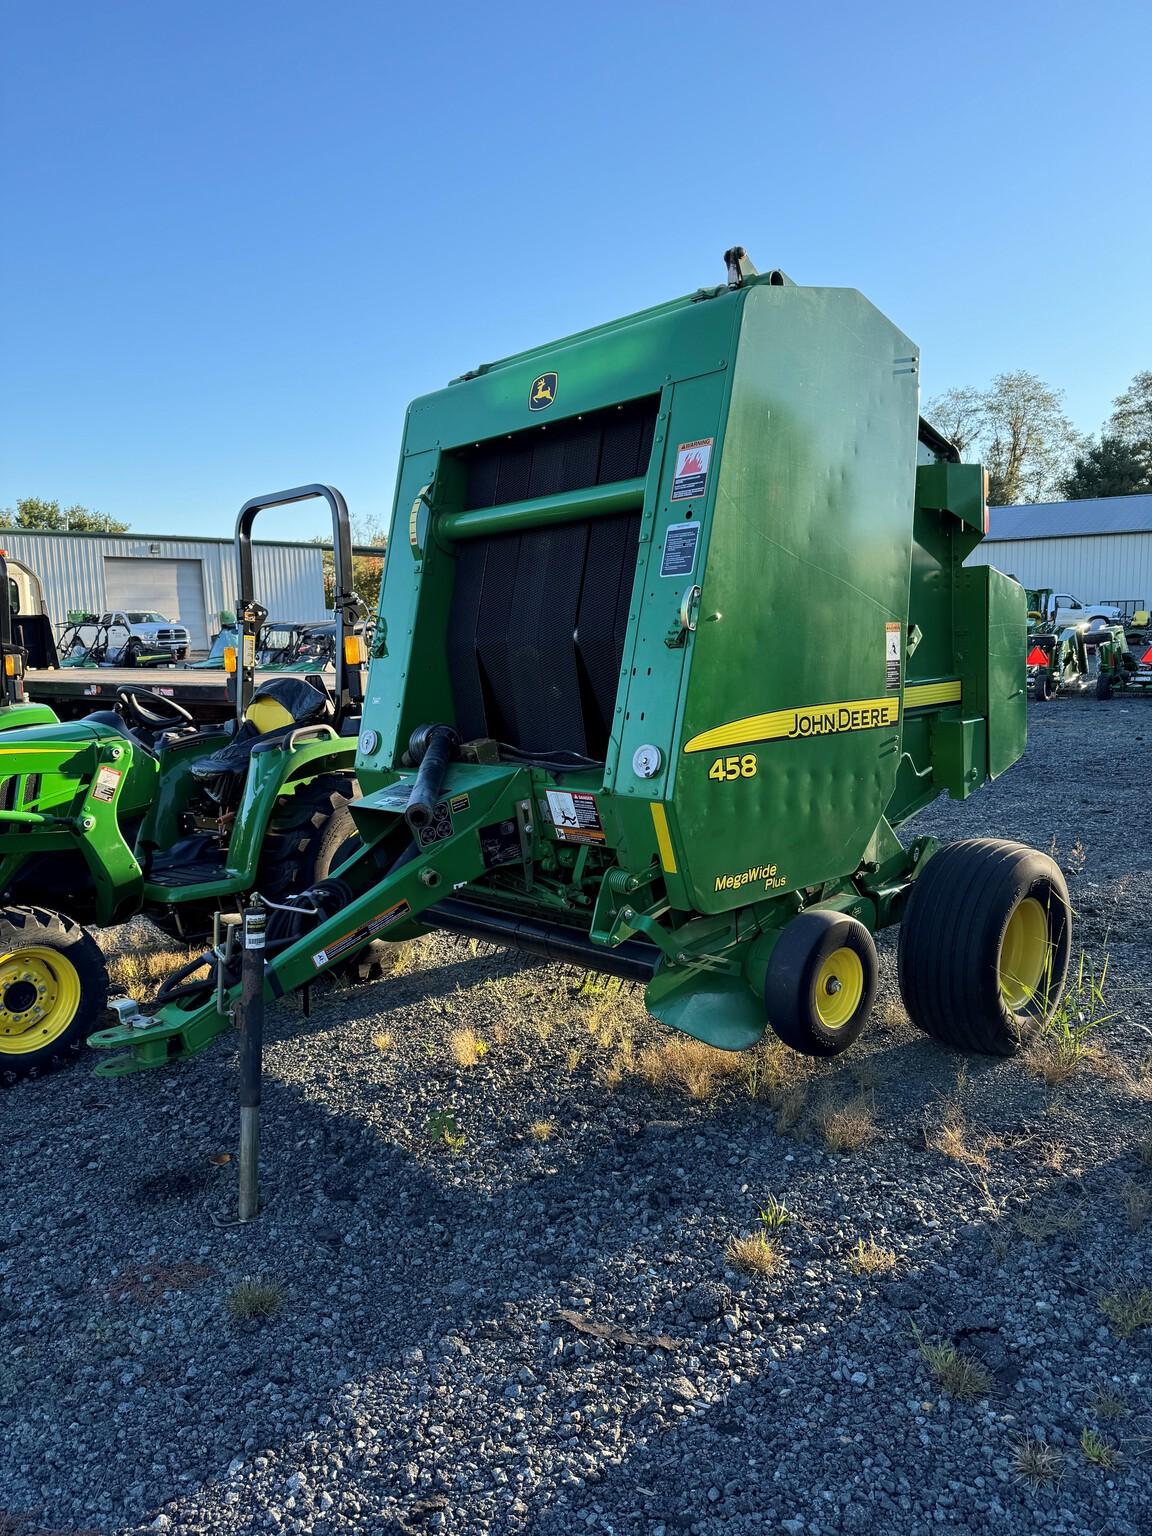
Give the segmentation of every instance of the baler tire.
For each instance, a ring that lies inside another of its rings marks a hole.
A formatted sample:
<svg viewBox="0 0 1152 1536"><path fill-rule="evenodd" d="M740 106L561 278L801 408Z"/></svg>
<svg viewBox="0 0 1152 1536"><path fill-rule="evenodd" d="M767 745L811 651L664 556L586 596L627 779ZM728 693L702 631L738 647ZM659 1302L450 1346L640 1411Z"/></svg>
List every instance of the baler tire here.
<svg viewBox="0 0 1152 1536"><path fill-rule="evenodd" d="M0 1087L41 1074L77 1056L83 1050L87 1037L98 1027L108 999L109 981L105 957L87 930L75 921L43 908L25 906L0 909ZM33 1006L42 1009L41 1018L32 1017ZM34 995L24 1000L30 987Z"/></svg>
<svg viewBox="0 0 1152 1536"><path fill-rule="evenodd" d="M1034 698L1036 702L1045 702L1050 700L1052 692L1050 675L1045 671L1041 671L1036 674L1034 689Z"/></svg>
<svg viewBox="0 0 1152 1536"><path fill-rule="evenodd" d="M769 1026L783 1043L805 1055L824 1058L838 1055L853 1044L866 1024L875 995L878 966L875 944L868 929L859 920L842 913L816 909L796 916L783 928L769 958L764 987L765 1007Z"/></svg>
<svg viewBox="0 0 1152 1536"><path fill-rule="evenodd" d="M1106 701L1112 698L1113 692L1113 683L1110 675L1101 672L1097 674L1096 685L1096 698L1100 701Z"/></svg>
<svg viewBox="0 0 1152 1536"><path fill-rule="evenodd" d="M914 1025L945 1046L969 1053L1005 1056L1014 1054L1029 1034L1053 1016L1063 994L1071 948L1071 910L1066 884L1060 869L1048 855L1014 842L975 838L951 844L932 855L912 885L899 932L898 977L903 1002Z"/></svg>

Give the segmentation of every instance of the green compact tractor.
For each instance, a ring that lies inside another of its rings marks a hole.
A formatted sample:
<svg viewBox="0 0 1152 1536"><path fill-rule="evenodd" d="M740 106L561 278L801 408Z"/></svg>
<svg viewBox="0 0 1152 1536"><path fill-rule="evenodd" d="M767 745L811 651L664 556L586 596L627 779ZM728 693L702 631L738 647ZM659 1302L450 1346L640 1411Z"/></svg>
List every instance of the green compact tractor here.
<svg viewBox="0 0 1152 1536"><path fill-rule="evenodd" d="M103 957L84 925L117 925L142 912L179 938L200 941L212 930L215 913L232 909L254 887L275 903L321 880L357 839L347 807L356 792L354 765L362 690L354 627L363 610L351 587L351 552L347 508L339 491L316 484L248 502L237 525L240 600L236 719L229 727L196 728L185 708L164 695L134 684L118 689L116 708L63 724L41 708L47 723L7 729L0 752L0 1079L27 1075L79 1049L105 1007L108 983ZM266 613L253 596L251 525L259 510L313 497L325 497L333 514L339 642L331 681L286 676L254 685L255 640Z"/></svg>
<svg viewBox="0 0 1152 1536"><path fill-rule="evenodd" d="M846 1049L866 1024L877 984L876 930L900 922L899 982L911 1018L937 1040L964 1049L1006 1054L1061 998L1072 935L1066 885L1050 857L1017 844L974 839L946 846L896 830L944 791L961 800L1016 761L1025 743L1024 592L995 569L963 565L986 531L982 474L918 417L918 348L855 290L795 286L778 271L760 275L736 248L726 283L468 373L409 407L355 771L364 794L350 808L363 846L268 920L266 996L299 990L377 938L408 939L434 927L639 981L655 1017L716 1047L750 1048L770 1029L796 1050L826 1057ZM108 1075L166 1064L200 1050L228 1027L239 981L234 946L224 944L90 1043L122 1053L102 1065ZM844 643L811 643L834 629Z"/></svg>

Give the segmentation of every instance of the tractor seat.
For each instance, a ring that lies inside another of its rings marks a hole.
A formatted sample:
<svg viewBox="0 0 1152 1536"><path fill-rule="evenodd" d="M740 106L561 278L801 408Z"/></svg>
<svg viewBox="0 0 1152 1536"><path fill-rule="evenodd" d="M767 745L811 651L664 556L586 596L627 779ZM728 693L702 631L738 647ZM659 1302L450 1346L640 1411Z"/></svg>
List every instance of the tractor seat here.
<svg viewBox="0 0 1152 1536"><path fill-rule="evenodd" d="M191 763L189 769L192 778L216 800L223 802L231 798L243 782L251 753L258 743L271 743L284 738L302 726L332 723L333 706L326 693L299 677L283 676L267 681L257 688L245 712L244 720L231 741L224 747Z"/></svg>

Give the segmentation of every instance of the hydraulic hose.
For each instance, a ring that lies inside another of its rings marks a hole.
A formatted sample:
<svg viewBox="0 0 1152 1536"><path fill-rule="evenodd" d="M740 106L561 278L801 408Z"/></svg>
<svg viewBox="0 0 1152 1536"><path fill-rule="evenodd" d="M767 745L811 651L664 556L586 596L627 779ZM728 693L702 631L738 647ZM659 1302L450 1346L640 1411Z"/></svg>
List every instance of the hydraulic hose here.
<svg viewBox="0 0 1152 1536"><path fill-rule="evenodd" d="M430 825L450 762L460 743L458 733L450 726L439 724L417 728L409 742L409 754L419 765L416 779L411 792L405 812L405 818L414 835Z"/></svg>

